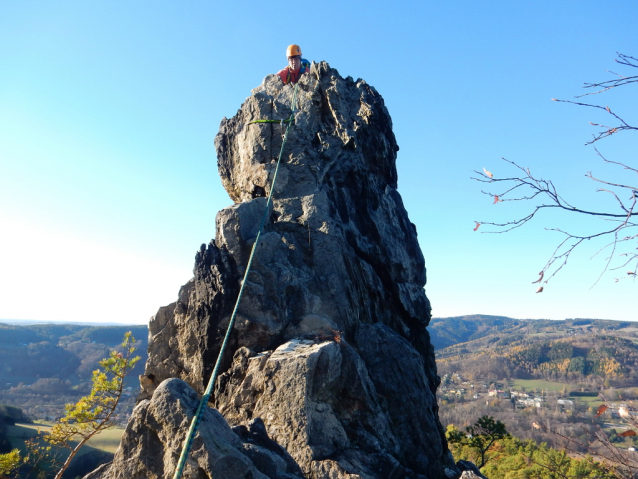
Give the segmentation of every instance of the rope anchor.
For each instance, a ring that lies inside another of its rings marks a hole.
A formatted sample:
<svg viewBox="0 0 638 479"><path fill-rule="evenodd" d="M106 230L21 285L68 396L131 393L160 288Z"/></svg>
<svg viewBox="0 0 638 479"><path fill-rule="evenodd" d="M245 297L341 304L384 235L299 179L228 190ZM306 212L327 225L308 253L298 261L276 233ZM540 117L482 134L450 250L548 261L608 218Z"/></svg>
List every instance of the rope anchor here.
<svg viewBox="0 0 638 479"><path fill-rule="evenodd" d="M287 118L289 119L274 120L264 119L258 120L254 120L247 123L248 125L256 123L278 123L282 125L285 123L294 122L294 118Z"/></svg>

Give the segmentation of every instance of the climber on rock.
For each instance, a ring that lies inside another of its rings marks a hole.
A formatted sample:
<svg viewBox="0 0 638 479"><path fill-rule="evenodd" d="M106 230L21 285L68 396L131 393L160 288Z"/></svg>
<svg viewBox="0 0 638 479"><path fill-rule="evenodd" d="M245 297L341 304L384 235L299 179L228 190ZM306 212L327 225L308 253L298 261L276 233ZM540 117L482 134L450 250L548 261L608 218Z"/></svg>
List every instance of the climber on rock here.
<svg viewBox="0 0 638 479"><path fill-rule="evenodd" d="M294 44L287 47L286 54L289 65L280 71L278 73L284 84L293 83L297 83L302 74L309 72L310 68L310 62L301 57L302 54L301 49L298 45Z"/></svg>

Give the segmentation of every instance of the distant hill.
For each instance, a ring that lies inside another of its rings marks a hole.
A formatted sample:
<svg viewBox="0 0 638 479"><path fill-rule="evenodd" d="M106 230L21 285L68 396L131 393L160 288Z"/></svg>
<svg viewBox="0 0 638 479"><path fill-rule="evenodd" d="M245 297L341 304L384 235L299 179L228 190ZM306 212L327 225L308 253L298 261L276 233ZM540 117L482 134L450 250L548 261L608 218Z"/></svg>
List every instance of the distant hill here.
<svg viewBox="0 0 638 479"><path fill-rule="evenodd" d="M441 318L436 318L432 319L428 328L431 338L432 343L436 350L442 349L456 344L470 341L484 337L499 331L506 331L513 327L520 326L523 320L518 320L502 316L476 315Z"/></svg>
<svg viewBox="0 0 638 479"><path fill-rule="evenodd" d="M601 380L612 380L617 384L634 385L638 379L638 323L595 319L570 319L562 321L544 320L516 320L511 318L475 315L461 317L433 319L429 328L440 371L464 371L467 375L471 371L478 377L541 378L565 381L583 381L591 377L597 377Z"/></svg>
<svg viewBox="0 0 638 479"><path fill-rule="evenodd" d="M4 318L0 318L0 323L5 324L11 324L25 326L29 325L42 324L74 325L87 326L125 326L129 323L109 322L91 322L89 321L83 322L47 320L17 319Z"/></svg>
<svg viewBox="0 0 638 479"><path fill-rule="evenodd" d="M135 390L135 396L139 386L137 376L143 372L146 359L148 329L146 325L128 325L108 326L84 325L65 323L42 323L29 325L7 324L0 323L0 403L23 408L29 415L41 417L58 416L64 409L63 404L76 401L78 397L89 392L92 372L98 368L100 360L109 356L110 352L118 347L127 331L131 331L137 342L135 354L142 358L127 378L127 386Z"/></svg>

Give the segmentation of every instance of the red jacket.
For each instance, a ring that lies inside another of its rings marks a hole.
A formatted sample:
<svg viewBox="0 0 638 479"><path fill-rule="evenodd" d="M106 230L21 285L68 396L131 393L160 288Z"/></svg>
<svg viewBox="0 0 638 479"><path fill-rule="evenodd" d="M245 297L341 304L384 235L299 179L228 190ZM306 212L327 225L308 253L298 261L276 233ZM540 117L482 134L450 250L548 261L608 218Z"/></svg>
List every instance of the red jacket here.
<svg viewBox="0 0 638 479"><path fill-rule="evenodd" d="M302 59L301 67L296 73L288 66L277 73L280 77L283 83L286 84L291 82L293 83L297 83L301 75L309 71L310 67L310 63L306 60Z"/></svg>

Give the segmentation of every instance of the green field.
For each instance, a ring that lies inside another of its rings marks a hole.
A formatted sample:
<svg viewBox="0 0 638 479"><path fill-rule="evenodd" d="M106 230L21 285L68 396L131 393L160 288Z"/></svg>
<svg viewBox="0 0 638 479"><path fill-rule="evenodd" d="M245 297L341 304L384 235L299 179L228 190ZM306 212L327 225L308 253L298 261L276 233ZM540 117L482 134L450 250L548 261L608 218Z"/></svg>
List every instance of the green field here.
<svg viewBox="0 0 638 479"><path fill-rule="evenodd" d="M88 441L87 445L106 452L114 453L118 447L124 430L120 428L115 428L106 430L95 436Z"/></svg>
<svg viewBox="0 0 638 479"><path fill-rule="evenodd" d="M566 388L570 392L573 386L572 384L541 380L526 380L518 379L516 380L510 380L508 384L511 388L518 390L525 388L525 391L530 392L536 392L536 390L555 391L560 391ZM596 396L565 396L568 398L573 400L577 403L596 408L603 402L602 399Z"/></svg>
<svg viewBox="0 0 638 479"><path fill-rule="evenodd" d="M593 407L595 408L602 404L603 404L603 400L599 397L595 396L576 396L578 397L573 397L574 400L582 404L584 404L588 407Z"/></svg>
<svg viewBox="0 0 638 479"><path fill-rule="evenodd" d="M14 426L7 426L7 434L8 438L11 442L12 446L18 448L23 453L25 453L24 442L28 439L35 437L37 434L38 430L45 432L51 429L51 425L48 423L35 423L31 424L17 424Z"/></svg>
<svg viewBox="0 0 638 479"><path fill-rule="evenodd" d="M24 423L8 426L8 436L14 446L19 448L24 452L22 446L25 440L35 436L39 430L45 432L51 429L53 423L43 422L30 424ZM87 452L92 448L101 450L107 452L114 453L118 446L124 429L118 428L114 428L103 431L89 440L85 446ZM83 454L81 449L80 454Z"/></svg>
<svg viewBox="0 0 638 479"><path fill-rule="evenodd" d="M518 379L509 381L509 386L517 390L522 390L524 387L526 392L534 392L538 389L539 390L546 390L560 391L565 388L567 388L567 390L571 390L571 384L550 381L544 380L531 380Z"/></svg>

